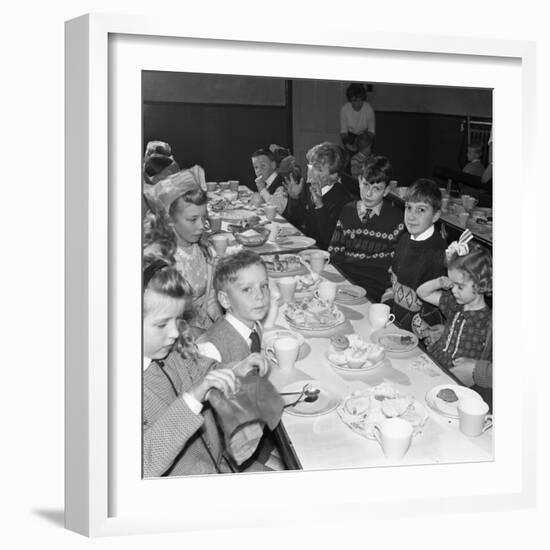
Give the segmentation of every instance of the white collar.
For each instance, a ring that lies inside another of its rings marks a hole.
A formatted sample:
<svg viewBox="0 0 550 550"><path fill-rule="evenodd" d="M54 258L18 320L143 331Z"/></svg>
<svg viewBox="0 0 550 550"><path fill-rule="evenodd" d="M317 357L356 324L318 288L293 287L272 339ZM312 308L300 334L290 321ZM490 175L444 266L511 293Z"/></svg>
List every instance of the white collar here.
<svg viewBox="0 0 550 550"><path fill-rule="evenodd" d="M321 195L323 196L327 194L336 184L341 182L340 176L336 181L329 185L325 186L321 188Z"/></svg>
<svg viewBox="0 0 550 550"><path fill-rule="evenodd" d="M240 320L231 314L228 311L225 315L226 320L230 323L245 340L245 341L249 342L251 330L257 330L256 322L252 329L250 328Z"/></svg>
<svg viewBox="0 0 550 550"><path fill-rule="evenodd" d="M428 239L434 234L435 228L433 224L431 226L422 233L415 237L412 235L410 235L412 241L423 241Z"/></svg>
<svg viewBox="0 0 550 550"><path fill-rule="evenodd" d="M148 368L152 361L153 360L145 356L143 356L143 371L144 371Z"/></svg>
<svg viewBox="0 0 550 550"><path fill-rule="evenodd" d="M271 185L278 175L276 171L274 171L265 181L266 188L269 188L270 184Z"/></svg>

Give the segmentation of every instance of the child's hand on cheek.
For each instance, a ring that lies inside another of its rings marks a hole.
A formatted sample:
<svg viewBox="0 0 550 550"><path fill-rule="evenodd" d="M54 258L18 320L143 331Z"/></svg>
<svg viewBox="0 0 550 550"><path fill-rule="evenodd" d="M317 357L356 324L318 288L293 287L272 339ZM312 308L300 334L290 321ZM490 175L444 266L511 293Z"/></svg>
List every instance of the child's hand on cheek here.
<svg viewBox="0 0 550 550"><path fill-rule="evenodd" d="M439 279L440 288L446 290L451 289L454 285L454 283L449 278L445 276L441 276Z"/></svg>
<svg viewBox="0 0 550 550"><path fill-rule="evenodd" d="M189 391L199 402L204 402L210 389L215 388L219 390L227 396L229 396L235 392L236 388L236 382L235 373L230 369L218 369L209 372L199 383L192 387Z"/></svg>

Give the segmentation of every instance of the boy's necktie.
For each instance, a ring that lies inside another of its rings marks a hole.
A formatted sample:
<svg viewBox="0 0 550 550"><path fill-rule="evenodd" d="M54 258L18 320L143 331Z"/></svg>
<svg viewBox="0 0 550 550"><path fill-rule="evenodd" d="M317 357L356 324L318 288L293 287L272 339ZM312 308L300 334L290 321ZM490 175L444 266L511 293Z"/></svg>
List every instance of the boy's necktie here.
<svg viewBox="0 0 550 550"><path fill-rule="evenodd" d="M250 334L251 346L250 348L252 353L258 353L261 351L261 347L260 338L258 333L256 330L252 330Z"/></svg>
<svg viewBox="0 0 550 550"><path fill-rule="evenodd" d="M372 211L372 209L370 208L366 208L364 214L363 212L362 219L361 217L363 223L369 220L370 219L370 215Z"/></svg>

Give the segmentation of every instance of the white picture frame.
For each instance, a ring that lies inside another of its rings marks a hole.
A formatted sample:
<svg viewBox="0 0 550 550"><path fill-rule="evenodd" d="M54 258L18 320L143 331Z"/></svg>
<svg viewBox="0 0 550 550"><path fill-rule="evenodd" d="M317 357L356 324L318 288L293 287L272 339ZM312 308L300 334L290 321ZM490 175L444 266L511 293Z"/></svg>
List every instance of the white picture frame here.
<svg viewBox="0 0 550 550"><path fill-rule="evenodd" d="M483 39L458 39L336 29L307 29L294 25L269 32L152 18L101 14L83 16L66 23L66 447L66 528L91 536L322 521L423 513L508 509L533 506L535 497L535 431L528 419L534 416L535 350L523 343L512 349L505 348L517 327L527 327L537 301L533 288L529 289L521 265L535 265L534 243L527 237L537 225L524 196L514 200L504 191L517 182L532 179L532 148L528 144L529 130L534 127L535 49L532 43ZM495 232L495 328L496 398L495 459L493 463L320 472L200 477L141 481L136 469L142 458L134 453L141 431L141 419L134 412L141 395L140 303L139 232L141 205L139 193L131 193L141 182L139 132L135 133L135 114L141 91L135 89L137 71L141 69L180 70L245 74L261 74L287 77L333 77L343 80L360 79L356 59L364 60L379 81L413 83L465 84L465 70L470 84L494 87ZM298 487L314 495L307 512L288 504L285 498ZM519 280L527 290L522 303L505 304L497 296L505 296L510 282ZM510 369L521 362L523 375L519 395ZM271 55L267 73L253 60ZM123 87L129 87L123 105L116 100ZM327 59L338 59L338 69L327 69ZM498 223L513 214L519 224ZM270 494L269 501L258 502L257 494ZM510 248L520 251L513 259L504 252ZM369 491L344 491L357 486L369 487ZM170 55L182 46L188 55ZM501 322L505 316L516 320L515 324ZM326 506L336 499L342 506ZM246 64L239 58L247 51Z"/></svg>

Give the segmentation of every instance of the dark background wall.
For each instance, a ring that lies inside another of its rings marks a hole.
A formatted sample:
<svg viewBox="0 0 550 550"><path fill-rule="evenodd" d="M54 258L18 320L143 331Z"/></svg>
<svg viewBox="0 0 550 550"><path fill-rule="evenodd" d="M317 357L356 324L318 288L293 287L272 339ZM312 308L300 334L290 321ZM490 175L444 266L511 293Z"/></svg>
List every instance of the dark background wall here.
<svg viewBox="0 0 550 550"><path fill-rule="evenodd" d="M324 140L339 142L339 110L345 99L345 92L348 82L317 80L297 80L227 75L210 75L145 71L143 75L143 148L149 140L159 139L171 144L177 162L184 168L198 163L205 168L207 180L218 181L237 178L244 184L253 185L254 177L250 160L251 151L275 143L291 148L299 161L305 165L305 154L310 147ZM461 124L468 117L486 120L492 119L492 90L484 89L380 84L374 83L367 99L376 111L376 136L374 152L388 157L394 166L395 179L405 186L419 177L430 177L436 164L460 170L459 157L462 142Z"/></svg>

